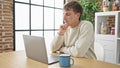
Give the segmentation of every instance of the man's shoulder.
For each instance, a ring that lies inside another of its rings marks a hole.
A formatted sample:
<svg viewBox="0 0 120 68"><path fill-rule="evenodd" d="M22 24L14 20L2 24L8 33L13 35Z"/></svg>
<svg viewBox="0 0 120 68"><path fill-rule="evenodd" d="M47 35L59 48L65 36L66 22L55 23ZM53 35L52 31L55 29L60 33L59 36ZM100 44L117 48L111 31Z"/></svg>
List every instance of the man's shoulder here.
<svg viewBox="0 0 120 68"><path fill-rule="evenodd" d="M85 24L85 23L92 24L91 22L86 20L82 20L81 22Z"/></svg>
<svg viewBox="0 0 120 68"><path fill-rule="evenodd" d="M80 22L82 27L82 25L85 25L88 26L86 25L91 26L89 25L93 26L93 25L90 21L84 20L83 20Z"/></svg>

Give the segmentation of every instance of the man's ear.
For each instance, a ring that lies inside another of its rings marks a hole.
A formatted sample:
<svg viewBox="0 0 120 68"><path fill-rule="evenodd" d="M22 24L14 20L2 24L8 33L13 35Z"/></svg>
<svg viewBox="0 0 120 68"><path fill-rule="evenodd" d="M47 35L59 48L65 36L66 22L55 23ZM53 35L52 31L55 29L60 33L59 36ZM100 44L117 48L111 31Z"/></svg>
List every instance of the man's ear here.
<svg viewBox="0 0 120 68"><path fill-rule="evenodd" d="M79 13L77 13L77 15L79 18L81 14Z"/></svg>
<svg viewBox="0 0 120 68"><path fill-rule="evenodd" d="M76 17L79 18L80 18L81 13L80 15L80 13L76 13Z"/></svg>

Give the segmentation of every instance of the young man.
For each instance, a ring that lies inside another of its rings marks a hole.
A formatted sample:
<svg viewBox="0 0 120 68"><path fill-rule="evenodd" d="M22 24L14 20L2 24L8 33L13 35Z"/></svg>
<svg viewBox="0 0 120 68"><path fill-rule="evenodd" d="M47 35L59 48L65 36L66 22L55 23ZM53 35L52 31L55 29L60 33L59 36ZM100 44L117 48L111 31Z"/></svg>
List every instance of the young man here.
<svg viewBox="0 0 120 68"><path fill-rule="evenodd" d="M58 35L53 39L51 47L52 48L52 52L60 51L60 52L69 54L75 57L84 57L89 58L96 59L96 57L94 51L94 37L93 24L92 26L91 22L87 21L81 21L80 18L82 14L83 10L81 5L77 2L76 1L72 1L70 2L66 4L65 3L64 10L64 20L65 24L61 25L59 29Z"/></svg>

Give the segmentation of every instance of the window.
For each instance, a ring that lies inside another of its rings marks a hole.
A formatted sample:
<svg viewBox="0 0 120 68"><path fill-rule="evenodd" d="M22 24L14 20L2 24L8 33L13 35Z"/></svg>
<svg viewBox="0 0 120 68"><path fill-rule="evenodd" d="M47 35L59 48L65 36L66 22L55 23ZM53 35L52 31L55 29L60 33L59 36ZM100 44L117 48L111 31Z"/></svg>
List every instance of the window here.
<svg viewBox="0 0 120 68"><path fill-rule="evenodd" d="M52 40L59 28L59 27L63 22L63 12L62 7L63 9L64 0L15 0L15 7L14 11L15 22L14 26L15 26L14 30L15 34L15 49L16 51L20 50L24 50L24 46L23 37L24 34L27 35L41 36L45 37L46 45L49 50L50 50L50 47L49 47Z"/></svg>

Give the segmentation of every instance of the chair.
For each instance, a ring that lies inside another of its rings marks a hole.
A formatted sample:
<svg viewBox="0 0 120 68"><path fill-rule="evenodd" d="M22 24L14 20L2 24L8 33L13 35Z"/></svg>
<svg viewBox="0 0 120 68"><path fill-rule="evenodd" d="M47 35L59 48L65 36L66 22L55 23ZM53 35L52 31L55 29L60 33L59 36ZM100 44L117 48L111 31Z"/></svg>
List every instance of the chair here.
<svg viewBox="0 0 120 68"><path fill-rule="evenodd" d="M97 59L97 60L104 61L104 50L103 46L99 43L95 42L94 45L94 49Z"/></svg>

